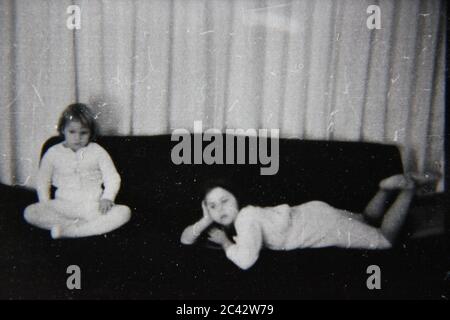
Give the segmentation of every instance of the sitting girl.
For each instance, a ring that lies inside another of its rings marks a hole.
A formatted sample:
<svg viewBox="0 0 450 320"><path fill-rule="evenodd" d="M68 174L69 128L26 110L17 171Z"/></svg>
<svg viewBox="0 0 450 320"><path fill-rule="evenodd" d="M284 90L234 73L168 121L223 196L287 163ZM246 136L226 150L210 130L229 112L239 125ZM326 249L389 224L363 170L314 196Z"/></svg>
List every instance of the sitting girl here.
<svg viewBox="0 0 450 320"><path fill-rule="evenodd" d="M229 259L242 269L248 269L258 260L260 250L264 247L275 250L290 250L298 248L315 248L332 246L348 248L373 249L384 249L392 246L406 217L411 200L414 194L415 184L425 182L427 177L396 175L381 181L379 191L369 203L362 215L343 210L337 209L321 201L313 201L291 207L285 204L274 207L262 207L248 206L239 210L238 203L230 188L222 184L217 184L207 189L202 202L203 217L194 224L187 227L181 235L181 244L193 244L202 232L214 222L226 227L234 225L237 234L231 241L225 232L213 227L209 232L209 240L221 246ZM394 203L385 212L385 205L389 195L396 190L400 191ZM377 228L368 224L382 219L381 227Z"/></svg>
<svg viewBox="0 0 450 320"><path fill-rule="evenodd" d="M77 103L68 106L60 118L58 125L58 130L64 141L51 147L44 155L41 161L37 179L37 189L39 202L25 208L24 217L27 222L38 227L50 230L52 238L69 237L82 237L107 233L125 224L130 218L131 211L127 206L115 205L114 201L120 187L120 177L108 153L99 145L93 142L97 132L97 126L91 110L84 104ZM55 199L50 200L50 187L52 183L56 188Z"/></svg>

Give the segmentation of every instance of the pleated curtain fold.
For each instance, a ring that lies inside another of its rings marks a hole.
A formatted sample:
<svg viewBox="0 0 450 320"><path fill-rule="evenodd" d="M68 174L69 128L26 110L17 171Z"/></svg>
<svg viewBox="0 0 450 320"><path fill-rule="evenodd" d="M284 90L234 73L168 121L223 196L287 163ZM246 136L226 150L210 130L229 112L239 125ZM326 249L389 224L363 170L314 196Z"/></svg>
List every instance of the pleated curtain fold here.
<svg viewBox="0 0 450 320"><path fill-rule="evenodd" d="M406 170L443 172L444 158L446 3L442 0L345 0L341 1L321 0L168 0L74 0L0 0L0 179L1 183L33 186L42 143L56 132L55 127L61 111L73 101L89 103L96 112L103 135L149 135L169 133L176 128L193 129L194 121L201 120L204 128L280 129L280 137L307 139L364 141L399 144ZM81 8L80 29L67 28L68 10L72 4ZM375 4L380 10L381 29L368 29L368 8Z"/></svg>

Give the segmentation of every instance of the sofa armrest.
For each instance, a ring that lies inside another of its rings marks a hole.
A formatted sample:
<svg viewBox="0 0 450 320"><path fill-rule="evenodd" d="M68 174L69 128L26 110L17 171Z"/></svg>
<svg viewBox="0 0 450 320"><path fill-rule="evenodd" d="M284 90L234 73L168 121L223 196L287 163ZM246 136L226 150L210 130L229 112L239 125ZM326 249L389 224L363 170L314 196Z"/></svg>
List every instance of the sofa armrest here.
<svg viewBox="0 0 450 320"><path fill-rule="evenodd" d="M0 183L0 211L2 219L17 219L17 214L22 213L26 206L38 201L37 194L35 190L23 187L17 186L8 186Z"/></svg>
<svg viewBox="0 0 450 320"><path fill-rule="evenodd" d="M445 218L449 213L449 194L443 193L423 196L416 196L416 197L410 209L407 226L406 227L411 239L416 239L434 236L442 236L445 232Z"/></svg>

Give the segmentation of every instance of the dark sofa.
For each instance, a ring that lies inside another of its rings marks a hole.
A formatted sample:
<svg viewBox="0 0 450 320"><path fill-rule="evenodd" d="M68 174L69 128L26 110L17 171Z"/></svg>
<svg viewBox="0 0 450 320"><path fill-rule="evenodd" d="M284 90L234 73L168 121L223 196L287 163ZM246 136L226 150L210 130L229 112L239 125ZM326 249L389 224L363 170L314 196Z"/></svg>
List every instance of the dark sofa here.
<svg viewBox="0 0 450 320"><path fill-rule="evenodd" d="M127 204L133 210L133 217L127 225L107 235L78 239L51 240L49 232L27 225L22 219L23 208L37 200L35 191L15 187L1 186L0 203L0 255L0 298L6 299L236 299L381 298L441 298L448 283L444 278L447 272L445 264L446 247L443 237L431 237L414 241L410 239L407 226L399 245L392 249L376 251L331 248L298 250L286 252L263 250L257 263L250 270L242 271L225 258L223 251L212 248L204 242L191 246L183 246L178 242L183 229L201 216L200 187L206 179L224 177L233 180L245 193L245 201L254 205L267 206L285 203L293 205L312 200L323 200L334 206L360 212L377 190L378 182L383 178L403 171L397 147L370 143L307 141L292 139L280 139L279 170L275 176L261 176L259 164L210 165L174 164L171 160L171 149L179 142L171 141L170 135L148 137L102 137L97 140L111 155L122 177L122 188L115 202ZM82 290L68 290L66 285L68 265L79 265L82 272ZM382 290L368 290L366 268L373 264L380 266L382 273ZM42 150L60 141L57 136L47 141Z"/></svg>

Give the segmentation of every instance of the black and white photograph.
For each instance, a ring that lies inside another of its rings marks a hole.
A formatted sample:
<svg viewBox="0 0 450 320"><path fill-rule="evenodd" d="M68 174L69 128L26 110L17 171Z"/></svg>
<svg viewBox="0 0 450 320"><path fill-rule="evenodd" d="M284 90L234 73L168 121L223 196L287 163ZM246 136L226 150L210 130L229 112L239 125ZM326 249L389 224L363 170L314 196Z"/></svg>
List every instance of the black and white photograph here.
<svg viewBox="0 0 450 320"><path fill-rule="evenodd" d="M270 315L278 312L271 302L286 300L450 300L450 260L447 231L450 209L448 155L448 117L446 102L448 3L443 0L0 0L0 300L177 300L170 312L175 315ZM206 300L219 303L213 308L197 302Z"/></svg>

